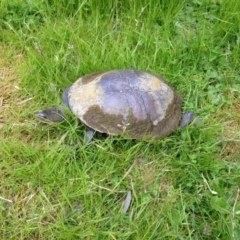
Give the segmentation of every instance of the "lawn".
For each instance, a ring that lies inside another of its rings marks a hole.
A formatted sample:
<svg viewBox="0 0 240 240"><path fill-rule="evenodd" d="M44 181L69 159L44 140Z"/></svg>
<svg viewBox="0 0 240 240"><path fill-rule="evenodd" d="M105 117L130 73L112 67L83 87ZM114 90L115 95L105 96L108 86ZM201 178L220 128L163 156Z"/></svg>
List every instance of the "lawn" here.
<svg viewBox="0 0 240 240"><path fill-rule="evenodd" d="M55 239L59 240L74 239L131 239L135 240L182 239L240 239L240 18L240 0L174 0L162 1L147 0L133 1L73 0L69 1L59 0L1 0L0 5L0 193L0 239ZM184 98L183 111L194 111L201 119L201 125L192 124L160 140L142 141L97 135L90 143L83 145L85 127L69 112L67 121L59 124L46 124L38 122L34 115L38 110L60 104L62 91L82 75L97 71L130 68L149 71L163 76ZM132 196L130 207L123 214L123 208L129 191Z"/></svg>

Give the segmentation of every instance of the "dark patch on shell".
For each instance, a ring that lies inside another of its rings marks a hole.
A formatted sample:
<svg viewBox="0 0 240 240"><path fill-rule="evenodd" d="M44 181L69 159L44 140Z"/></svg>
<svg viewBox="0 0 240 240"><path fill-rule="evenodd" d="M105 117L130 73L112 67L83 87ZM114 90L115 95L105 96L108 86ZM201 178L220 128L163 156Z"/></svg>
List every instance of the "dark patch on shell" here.
<svg viewBox="0 0 240 240"><path fill-rule="evenodd" d="M96 78L105 73L107 73L107 71L98 71L100 72L91 73L83 76L81 82L81 83L85 85L86 84L87 84L92 81L95 81L96 79Z"/></svg>
<svg viewBox="0 0 240 240"><path fill-rule="evenodd" d="M128 117L125 121L122 115L107 114L103 112L101 108L97 105L91 106L87 112L83 116L83 121L92 128L100 132L107 133L113 135L121 135L126 138L143 139L155 138L157 139L162 138L168 135L177 128L181 117L181 110L182 100L181 96L175 93L173 102L169 106L167 110L166 117L160 122L156 126L155 127L149 115L146 119L142 120L135 118L132 113L129 113Z"/></svg>

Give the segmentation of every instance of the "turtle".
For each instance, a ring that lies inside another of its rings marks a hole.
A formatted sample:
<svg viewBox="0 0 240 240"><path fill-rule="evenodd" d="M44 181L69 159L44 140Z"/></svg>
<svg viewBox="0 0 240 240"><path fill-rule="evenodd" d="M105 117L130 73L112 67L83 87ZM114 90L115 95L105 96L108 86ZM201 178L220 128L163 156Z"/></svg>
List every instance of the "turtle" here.
<svg viewBox="0 0 240 240"><path fill-rule="evenodd" d="M90 73L81 77L63 91L62 96L62 104L58 107L53 107L41 110L36 113L36 117L41 121L54 122L60 122L66 119L65 108L69 108L74 115L79 118L81 122L85 124L88 129L84 138L84 142L90 141L95 132L105 133L109 135L121 135L122 137L134 139L160 139L167 136L178 128L183 128L192 122L195 118L195 113L190 111L182 114L182 106L183 98L167 82L165 78L154 73L132 69L114 70Z"/></svg>

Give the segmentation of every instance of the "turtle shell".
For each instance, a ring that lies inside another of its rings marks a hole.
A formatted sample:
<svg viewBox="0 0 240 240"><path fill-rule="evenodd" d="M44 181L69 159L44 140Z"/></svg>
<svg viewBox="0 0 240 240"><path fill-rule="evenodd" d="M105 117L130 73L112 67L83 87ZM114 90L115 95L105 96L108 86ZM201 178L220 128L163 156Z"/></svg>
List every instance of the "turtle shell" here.
<svg viewBox="0 0 240 240"><path fill-rule="evenodd" d="M181 117L181 111L182 99L166 82L163 77L158 76L152 73L131 69L129 70L118 70L94 73L81 77L69 88L68 95L68 104L72 112L85 124L89 127L99 132L106 133L113 135L121 135L128 138L142 139L143 138L161 138L168 135L177 128Z"/></svg>

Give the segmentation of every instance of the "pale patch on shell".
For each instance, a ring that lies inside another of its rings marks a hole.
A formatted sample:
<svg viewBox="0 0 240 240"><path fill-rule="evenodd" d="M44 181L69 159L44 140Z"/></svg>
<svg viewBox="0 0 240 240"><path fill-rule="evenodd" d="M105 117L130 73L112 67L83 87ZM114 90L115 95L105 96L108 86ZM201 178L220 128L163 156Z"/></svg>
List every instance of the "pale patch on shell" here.
<svg viewBox="0 0 240 240"><path fill-rule="evenodd" d="M153 121L153 125L156 126L157 125L159 121L158 120L154 120L156 121Z"/></svg>
<svg viewBox="0 0 240 240"><path fill-rule="evenodd" d="M69 101L72 112L82 120L82 116L88 111L89 107L90 107L97 104L101 107L101 100L102 96L104 93L100 85L95 84L101 79L102 75L98 77L95 80L85 84L82 83L82 78L79 78L71 87L69 91Z"/></svg>
<svg viewBox="0 0 240 240"><path fill-rule="evenodd" d="M124 133L126 131L127 127L131 126L130 125L130 123L125 122L127 121L122 121L122 124L117 124L117 127L121 128L123 131Z"/></svg>
<svg viewBox="0 0 240 240"><path fill-rule="evenodd" d="M145 92L149 92L153 91L155 92L157 91L161 91L163 86L162 84L164 83L164 82L152 75L148 73L144 73L142 77L139 78L139 83L141 83L141 86L142 90L147 91ZM151 81L151 85L149 85L149 81Z"/></svg>
<svg viewBox="0 0 240 240"><path fill-rule="evenodd" d="M153 98L154 99L153 104L156 104L155 108L157 117L153 120L153 116L150 116L154 126L155 126L165 118L167 109L168 109L169 105L173 102L174 96L173 90L165 83L162 79L148 73L144 73L143 76L139 80L141 90L144 91L148 92ZM164 100L162 101L160 100L158 94L157 96L156 92L160 92L161 90L163 97L164 95ZM148 83L150 82L151 84Z"/></svg>

